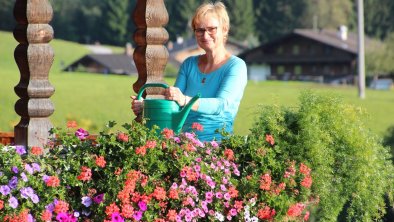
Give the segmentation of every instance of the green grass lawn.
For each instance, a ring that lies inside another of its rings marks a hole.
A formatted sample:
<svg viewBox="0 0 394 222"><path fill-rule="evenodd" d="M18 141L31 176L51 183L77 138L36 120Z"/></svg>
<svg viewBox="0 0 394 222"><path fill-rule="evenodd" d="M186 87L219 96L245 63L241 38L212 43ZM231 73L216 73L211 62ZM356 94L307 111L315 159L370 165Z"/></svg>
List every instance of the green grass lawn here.
<svg viewBox="0 0 394 222"><path fill-rule="evenodd" d="M67 120L76 120L80 126L88 129L93 133L97 133L107 121L113 120L121 124L130 122L134 117L130 109L130 95L136 95L132 90L132 85L135 81L136 77L61 72L61 60L66 65L79 58L89 51L81 45L60 40L54 40L49 43L55 50L55 59L50 73L49 80L56 90L51 99L55 107L55 112L50 118L55 126L64 127ZM249 82L246 89L234 127L237 134L245 135L252 125L259 106L264 105L274 105L297 106L299 93L307 89L321 93L331 93L341 97L347 102L368 111L369 115L365 120L367 127L377 134L383 135L389 126L394 125L394 91L383 91L367 90L366 99L360 100L357 96L357 88L342 86L330 86L318 84L295 82L264 81L266 82ZM13 131L13 126L18 123L20 117L14 112L14 105L18 98L12 89L19 81L19 72L13 58L13 52L17 44L11 34L7 32L0 32L0 131ZM166 78L166 82L173 85L174 79Z"/></svg>

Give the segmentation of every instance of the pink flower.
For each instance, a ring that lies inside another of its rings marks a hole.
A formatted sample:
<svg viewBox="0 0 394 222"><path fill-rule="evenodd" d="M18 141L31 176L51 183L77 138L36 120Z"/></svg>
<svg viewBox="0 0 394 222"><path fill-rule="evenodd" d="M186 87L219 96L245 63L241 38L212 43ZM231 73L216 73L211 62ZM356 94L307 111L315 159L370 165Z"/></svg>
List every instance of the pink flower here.
<svg viewBox="0 0 394 222"><path fill-rule="evenodd" d="M80 128L75 132L75 136L76 136L81 140L82 140L86 139L89 135L89 133L85 130L81 128Z"/></svg>

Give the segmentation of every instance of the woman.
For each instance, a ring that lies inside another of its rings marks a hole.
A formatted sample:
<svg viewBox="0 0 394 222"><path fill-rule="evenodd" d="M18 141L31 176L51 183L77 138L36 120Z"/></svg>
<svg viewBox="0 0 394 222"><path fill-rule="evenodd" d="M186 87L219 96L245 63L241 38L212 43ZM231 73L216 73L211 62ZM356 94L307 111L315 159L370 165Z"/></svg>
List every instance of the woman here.
<svg viewBox="0 0 394 222"><path fill-rule="evenodd" d="M189 102L191 98L199 93L202 97L195 102L182 130L184 131L191 131L192 124L196 122L203 126L203 130L196 132L200 140L204 141L221 140L222 136L217 130L223 129L228 132L233 133L233 124L247 81L247 70L245 62L239 58L231 54L226 50L225 45L228 35L230 26L228 14L223 3L218 2L214 3L204 3L197 9L192 20L192 27L198 44L205 52L205 54L190 57L185 60L181 66L174 87L170 87L166 89L165 94L166 99L176 101L179 105L183 106ZM133 96L132 109L137 116L142 110L142 102L136 100Z"/></svg>

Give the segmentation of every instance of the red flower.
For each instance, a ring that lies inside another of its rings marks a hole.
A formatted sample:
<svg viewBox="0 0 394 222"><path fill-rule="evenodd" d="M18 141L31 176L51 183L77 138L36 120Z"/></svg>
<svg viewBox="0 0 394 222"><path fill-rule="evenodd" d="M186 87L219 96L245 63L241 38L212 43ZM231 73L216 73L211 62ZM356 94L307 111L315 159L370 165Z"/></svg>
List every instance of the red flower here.
<svg viewBox="0 0 394 222"><path fill-rule="evenodd" d="M96 156L95 162L97 166L102 167L100 168L104 168L106 164L106 162L103 156Z"/></svg>
<svg viewBox="0 0 394 222"><path fill-rule="evenodd" d="M54 212L57 214L62 213L66 213L69 209L69 204L67 202L59 200L55 205Z"/></svg>
<svg viewBox="0 0 394 222"><path fill-rule="evenodd" d="M0 210L4 208L4 203L1 199L0 202Z"/></svg>
<svg viewBox="0 0 394 222"><path fill-rule="evenodd" d="M174 135L174 134L173 130L166 128L164 130L163 128L162 135L166 138L164 139L169 139L173 137Z"/></svg>
<svg viewBox="0 0 394 222"><path fill-rule="evenodd" d="M301 182L301 184L303 187L310 188L312 184L312 179L310 175L306 176Z"/></svg>
<svg viewBox="0 0 394 222"><path fill-rule="evenodd" d="M227 160L231 161L234 160L234 152L230 149L225 149L224 154Z"/></svg>
<svg viewBox="0 0 394 222"><path fill-rule="evenodd" d="M119 175L121 174L122 170L122 169L118 167L114 173L114 174L118 176Z"/></svg>
<svg viewBox="0 0 394 222"><path fill-rule="evenodd" d="M199 131L203 131L203 126L200 124L196 122L195 122L193 123L192 124L192 129L198 130Z"/></svg>
<svg viewBox="0 0 394 222"><path fill-rule="evenodd" d="M260 185L260 189L265 190L270 190L270 188L272 181L271 176L268 174L263 174L265 175L261 176Z"/></svg>
<svg viewBox="0 0 394 222"><path fill-rule="evenodd" d="M304 216L303 220L306 221L310 220L309 219L310 213L308 210Z"/></svg>
<svg viewBox="0 0 394 222"><path fill-rule="evenodd" d="M311 171L312 170L302 163L300 165L300 172L305 175L309 175Z"/></svg>
<svg viewBox="0 0 394 222"><path fill-rule="evenodd" d="M263 219L270 220L274 218L272 217L274 217L276 213L275 209L271 209L270 207L266 206L262 209L259 209L257 215L259 219Z"/></svg>
<svg viewBox="0 0 394 222"><path fill-rule="evenodd" d="M34 155L38 155L36 156L41 155L43 154L43 149L40 147L34 146L31 148L31 153Z"/></svg>
<svg viewBox="0 0 394 222"><path fill-rule="evenodd" d="M238 197L238 190L234 187L233 186L229 188L228 192L232 198L234 198Z"/></svg>
<svg viewBox="0 0 394 222"><path fill-rule="evenodd" d="M91 169L85 166L82 166L81 169L82 172L77 177L78 180L87 181L91 180L92 172L91 174Z"/></svg>
<svg viewBox="0 0 394 222"><path fill-rule="evenodd" d="M107 216L111 217L113 213L119 213L120 209L119 208L115 203L111 203L110 205L106 207L105 212Z"/></svg>
<svg viewBox="0 0 394 222"><path fill-rule="evenodd" d="M42 212L41 216L41 220L44 221L51 221L52 217L52 213L48 210L44 210L46 211Z"/></svg>
<svg viewBox="0 0 394 222"><path fill-rule="evenodd" d="M128 204L125 204L124 206L123 204L122 211L121 215L125 218L132 218L134 213L134 207L133 209L132 205Z"/></svg>
<svg viewBox="0 0 394 222"><path fill-rule="evenodd" d="M146 143L145 147L148 148L152 148L156 147L156 143L157 144L155 140L148 140Z"/></svg>
<svg viewBox="0 0 394 222"><path fill-rule="evenodd" d="M45 182L47 186L52 187L58 187L60 185L60 181L58 177L54 176L50 176Z"/></svg>
<svg viewBox="0 0 394 222"><path fill-rule="evenodd" d="M168 197L172 199L179 199L178 191L175 189L171 189L169 192L169 193Z"/></svg>
<svg viewBox="0 0 394 222"><path fill-rule="evenodd" d="M76 128L77 126L77 122L75 121L67 121L67 128Z"/></svg>
<svg viewBox="0 0 394 222"><path fill-rule="evenodd" d="M128 142L129 140L129 138L127 134L120 132L119 134L118 132L117 138L119 141L124 142Z"/></svg>
<svg viewBox="0 0 394 222"><path fill-rule="evenodd" d="M166 191L161 187L156 187L153 193L153 197L154 197L158 200L164 200L166 197Z"/></svg>
<svg viewBox="0 0 394 222"><path fill-rule="evenodd" d="M305 205L300 203L297 203L291 206L290 207L287 212L287 215L292 217L296 217L300 216L305 207Z"/></svg>
<svg viewBox="0 0 394 222"><path fill-rule="evenodd" d="M273 136L269 134L266 134L266 139L265 137L266 142L267 142L272 145L276 144L275 143Z"/></svg>
<svg viewBox="0 0 394 222"><path fill-rule="evenodd" d="M177 215L177 214L176 210L169 210L167 214L167 219L170 221L176 221Z"/></svg>
<svg viewBox="0 0 394 222"><path fill-rule="evenodd" d="M144 156L146 153L146 147L145 146L141 146L141 147L136 148L135 153L138 155Z"/></svg>

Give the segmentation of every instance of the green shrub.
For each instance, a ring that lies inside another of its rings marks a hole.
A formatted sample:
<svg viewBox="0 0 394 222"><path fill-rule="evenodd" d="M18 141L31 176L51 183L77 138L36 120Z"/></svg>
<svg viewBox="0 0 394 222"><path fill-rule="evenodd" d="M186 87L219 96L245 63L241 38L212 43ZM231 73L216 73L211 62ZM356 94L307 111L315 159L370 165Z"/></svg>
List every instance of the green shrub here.
<svg viewBox="0 0 394 222"><path fill-rule="evenodd" d="M339 220L354 221L369 221L381 218L385 212L384 196L388 194L392 203L394 181L393 177L394 167L390 160L390 152L377 141L380 141L365 128L363 121L363 111L355 107L343 103L340 98L328 95L318 95L306 90L301 96L299 109L273 106L263 107L253 127L248 142L253 141L250 138L257 138L268 133L273 135L281 144L275 148L281 150L281 159L292 159L298 162L303 162L312 168L313 185L312 191L318 194L320 199L316 215L319 221L335 221Z"/></svg>

